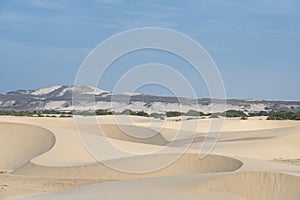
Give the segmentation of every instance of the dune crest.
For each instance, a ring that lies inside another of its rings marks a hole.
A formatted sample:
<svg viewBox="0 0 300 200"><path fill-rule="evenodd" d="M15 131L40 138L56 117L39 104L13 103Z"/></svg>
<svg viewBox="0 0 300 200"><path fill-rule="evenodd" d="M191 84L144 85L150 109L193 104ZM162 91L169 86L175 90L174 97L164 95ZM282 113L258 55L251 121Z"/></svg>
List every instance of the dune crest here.
<svg viewBox="0 0 300 200"><path fill-rule="evenodd" d="M124 116L118 116L122 123L118 126L111 117L102 116L95 119L88 117L81 117L83 123L75 124L73 119L2 117L0 125L1 137L0 144L2 148L0 155L2 168L11 173L0 173L0 199L5 200L9 197L17 199L39 200L66 199L88 199L92 200L101 199L139 199L142 193L144 199L188 199L195 200L200 198L214 200L222 199L227 200L270 200L277 199L298 200L300 195L300 170L298 166L275 162L276 158L280 160L289 159L300 159L299 143L300 126L299 122L286 121L272 122L253 119L246 121L231 119L225 121L226 127L213 151L203 159L199 159L199 145L206 139L212 139L209 134L205 139L204 134L209 124L209 119L185 121L181 124L175 121L165 121L162 129L163 122L155 120L149 127L148 118L134 117L134 123L126 121ZM106 146L108 139L119 148L133 154L114 152ZM95 152L101 151L104 156L100 164L90 151L91 146ZM185 145L192 143L188 150L183 152ZM29 186L28 190L19 189L25 184ZM74 188L73 187L90 183L98 183ZM156 151L166 146L166 151ZM28 197L15 197L19 195L29 195ZM200 121L200 127L193 129ZM90 145L87 149L83 141ZM19 124L20 118L25 124ZM98 121L102 127L102 133L99 127ZM111 166L125 171L118 171ZM77 133L76 125L80 126ZM182 152L182 157L176 160ZM44 190L45 184L49 190ZM49 193L39 195L36 193ZM3 198L1 192L5 194Z"/></svg>
<svg viewBox="0 0 300 200"><path fill-rule="evenodd" d="M239 160L227 157L214 155L210 155L202 159L200 159L198 154L188 153L182 156L177 160L175 162L164 168L157 168L162 161L178 157L178 154L167 154L155 155L139 156L128 158L117 159L109 161L113 166L126 166L127 171L133 171L140 168L152 170L153 169L157 169L156 171L145 173L128 173L115 170L101 163L98 163L86 165L65 167L58 167L42 166L31 163L29 163L22 167L12 172L13 174L22 175L26 175L42 177L69 178L101 179L104 180L121 180L167 176L204 173L227 172L235 171L241 167L244 164Z"/></svg>

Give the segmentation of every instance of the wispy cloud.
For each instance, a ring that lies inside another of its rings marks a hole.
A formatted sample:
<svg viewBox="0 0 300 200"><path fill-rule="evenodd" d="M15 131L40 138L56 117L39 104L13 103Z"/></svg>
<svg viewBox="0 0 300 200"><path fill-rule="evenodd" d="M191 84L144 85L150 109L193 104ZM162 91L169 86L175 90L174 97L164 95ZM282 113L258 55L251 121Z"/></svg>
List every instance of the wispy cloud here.
<svg viewBox="0 0 300 200"><path fill-rule="evenodd" d="M37 8L46 9L60 9L65 8L65 4L64 6L63 1L59 1L43 0L23 0L25 1L21 1L29 6Z"/></svg>
<svg viewBox="0 0 300 200"><path fill-rule="evenodd" d="M218 64L225 68L230 68L234 71L246 68L253 72L256 70L283 66L287 68L298 67L300 63L298 54L300 45L300 2L296 0L261 0L245 1L229 0L225 1L213 0L194 0L188 1L174 0L170 1L162 0L131 0L78 0L74 1L60 0L0 0L0 66L8 66L13 65L17 68L27 66L32 72L41 66L51 69L54 65L58 68L66 65L76 67L81 64L81 59L86 51L113 34L132 28L148 26L157 26L175 29L189 35L199 42L212 53ZM240 74L232 73L232 80ZM261 81L274 81L266 77ZM297 73L293 73L294 79L298 79ZM290 63L282 65L283 61Z"/></svg>

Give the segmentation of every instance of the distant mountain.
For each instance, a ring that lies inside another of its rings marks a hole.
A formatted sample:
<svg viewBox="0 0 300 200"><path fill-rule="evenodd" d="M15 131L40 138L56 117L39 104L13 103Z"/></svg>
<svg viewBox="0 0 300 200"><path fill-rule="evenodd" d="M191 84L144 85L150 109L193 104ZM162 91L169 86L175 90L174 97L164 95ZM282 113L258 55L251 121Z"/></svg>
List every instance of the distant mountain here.
<svg viewBox="0 0 300 200"><path fill-rule="evenodd" d="M29 111L38 110L52 110L69 111L74 109L78 110L101 109L106 109L116 111L122 111L126 109L136 110L134 111L143 110L149 112L181 111L185 112L191 109L198 110L204 112L209 112L212 106L217 111L220 106L220 112L223 111L221 106L224 102L224 100L210 99L208 98L196 99L156 96L137 93L128 93L116 94L96 88L87 86L55 86L36 90L20 90L9 92L5 94L0 94L0 109L3 110ZM275 110L300 111L300 101L277 101L255 100L243 100L231 99L226 101L227 105L227 109L250 111ZM72 104L72 98L74 91L77 96L80 95L80 101L73 105Z"/></svg>

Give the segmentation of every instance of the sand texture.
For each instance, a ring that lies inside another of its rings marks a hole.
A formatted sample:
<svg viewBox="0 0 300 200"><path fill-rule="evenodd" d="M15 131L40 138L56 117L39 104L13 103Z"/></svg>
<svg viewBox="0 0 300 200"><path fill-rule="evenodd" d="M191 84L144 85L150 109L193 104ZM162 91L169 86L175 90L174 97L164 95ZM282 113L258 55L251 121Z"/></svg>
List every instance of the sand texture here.
<svg viewBox="0 0 300 200"><path fill-rule="evenodd" d="M0 200L57 200L70 199L74 200L123 199L196 199L215 200L219 199L234 200L300 200L300 122L292 121L270 121L252 118L248 120L230 119L225 120L222 133L210 154L204 157L200 156L202 144L208 141L214 141L216 135L210 126L219 119L198 119L181 121L168 119L164 121L141 117L135 117L117 116L116 120L112 116L90 117L79 117L76 121L72 118L5 117L0 117Z"/></svg>

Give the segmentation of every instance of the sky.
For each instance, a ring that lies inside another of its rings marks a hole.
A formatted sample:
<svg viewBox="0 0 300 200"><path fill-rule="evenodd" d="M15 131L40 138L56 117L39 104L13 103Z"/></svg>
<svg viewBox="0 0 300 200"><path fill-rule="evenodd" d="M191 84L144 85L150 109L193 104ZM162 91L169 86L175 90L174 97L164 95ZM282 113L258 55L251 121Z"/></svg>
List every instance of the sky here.
<svg viewBox="0 0 300 200"><path fill-rule="evenodd" d="M300 0L255 0L251 1L229 0L224 1L216 0L153 0L149 1L133 0L75 0L71 1L59 0L8 0L0 2L0 93L21 89L34 89L58 85L73 85L80 66L90 51L107 38L120 32L135 28L148 27L159 27L171 29L181 32L191 37L204 47L216 64L221 74L225 86L227 98L285 100L300 100L299 74L300 76ZM123 68L123 73L138 64L153 62L172 65L177 65L173 68L179 69L178 65L185 66L181 73L191 82L197 93L197 97L208 97L208 92L202 79L193 76L193 71L188 69L187 64L168 54L151 51L142 51L116 62L99 87L105 90L112 90ZM171 95L168 89L153 85L140 88L138 92L162 95Z"/></svg>

